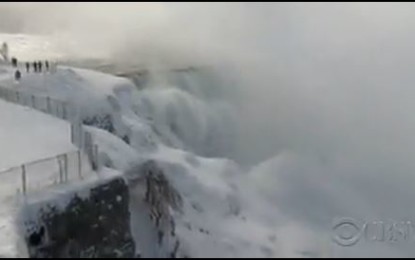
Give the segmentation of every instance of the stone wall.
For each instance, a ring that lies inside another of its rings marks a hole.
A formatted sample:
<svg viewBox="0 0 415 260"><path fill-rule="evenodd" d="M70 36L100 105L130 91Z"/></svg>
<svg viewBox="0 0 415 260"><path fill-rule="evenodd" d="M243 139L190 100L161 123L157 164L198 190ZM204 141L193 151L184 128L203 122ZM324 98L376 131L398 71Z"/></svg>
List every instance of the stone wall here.
<svg viewBox="0 0 415 260"><path fill-rule="evenodd" d="M76 191L63 209L58 198L52 198L40 203L29 203L24 207L32 207L31 211L36 213L24 218L24 226L23 235L29 257L35 258L42 257L69 257L73 258L84 257L135 257L135 246L130 230L129 194L127 186L122 178L115 178L90 189L89 196L79 196Z"/></svg>

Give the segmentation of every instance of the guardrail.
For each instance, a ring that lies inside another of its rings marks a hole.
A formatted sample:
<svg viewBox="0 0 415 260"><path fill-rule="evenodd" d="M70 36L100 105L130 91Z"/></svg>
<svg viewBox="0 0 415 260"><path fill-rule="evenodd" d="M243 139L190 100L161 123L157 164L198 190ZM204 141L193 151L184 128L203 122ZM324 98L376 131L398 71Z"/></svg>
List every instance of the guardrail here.
<svg viewBox="0 0 415 260"><path fill-rule="evenodd" d="M31 191L38 190L59 184L82 180L92 174L93 172L88 155L79 150L39 160L23 164L19 166L0 171L0 177L2 180L0 183L0 192L7 194L22 193L24 195Z"/></svg>
<svg viewBox="0 0 415 260"><path fill-rule="evenodd" d="M33 108L40 111L62 119L67 120L71 119L73 115L69 109L69 105L67 102L51 98L47 96L39 96L13 89L0 86L0 98L10 102Z"/></svg>
<svg viewBox="0 0 415 260"><path fill-rule="evenodd" d="M90 170L95 172L99 170L98 153L98 146L93 141L91 134L85 130L82 124L77 120L72 108L68 102L51 98L47 96L39 96L10 88L0 86L0 98L10 102L29 107L67 121L71 123L70 139L72 144L73 144L81 150L76 153L83 154L77 162L81 165L90 165ZM0 172L0 176L4 176L13 175L13 171L15 176L12 178L16 178L17 175L21 176L21 191L25 194L28 188L31 184L28 181L28 172L29 168L42 162L55 160L55 158L64 158L64 165L68 164L69 153L29 163ZM59 174L52 174L54 177L49 176L50 171L45 168L43 173L38 173L40 180L44 174L55 180L59 175L59 178L67 179L68 175L67 170L63 170L59 167ZM78 175L82 175L82 171L78 169ZM21 174L15 174L17 170ZM83 162L82 159L88 160Z"/></svg>

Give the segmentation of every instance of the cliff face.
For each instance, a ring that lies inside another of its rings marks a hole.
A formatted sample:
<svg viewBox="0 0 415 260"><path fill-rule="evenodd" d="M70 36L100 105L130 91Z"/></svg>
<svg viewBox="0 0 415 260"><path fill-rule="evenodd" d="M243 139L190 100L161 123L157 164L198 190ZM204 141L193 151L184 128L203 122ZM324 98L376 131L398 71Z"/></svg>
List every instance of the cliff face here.
<svg viewBox="0 0 415 260"><path fill-rule="evenodd" d="M180 252L180 241L176 234L176 221L174 217L174 213L181 214L182 204L182 197L171 185L162 171L153 160L151 160L131 168L126 174L131 195L130 206L132 216L131 221L133 236L142 257L165 257L174 258L183 256L183 252Z"/></svg>
<svg viewBox="0 0 415 260"><path fill-rule="evenodd" d="M59 198L51 198L40 203L29 204L25 207L37 213L26 217L24 223L23 237L28 250L28 256L33 258L44 257L69 257L73 258L84 257L135 257L135 245L131 235L130 228L129 195L128 188L123 179L117 178L92 188L91 188L88 196L79 196L76 191L65 207L61 208Z"/></svg>
<svg viewBox="0 0 415 260"><path fill-rule="evenodd" d="M27 251L27 256L33 258L56 257L60 258L97 257L165 257L172 258L188 256L180 247L180 240L176 233L176 222L175 217L182 214L182 197L170 183L155 161L150 160L131 168L125 175L125 179L121 177L95 184L72 191L62 192L63 196L48 196L42 199L37 199L24 205L20 219L21 235L22 241Z"/></svg>

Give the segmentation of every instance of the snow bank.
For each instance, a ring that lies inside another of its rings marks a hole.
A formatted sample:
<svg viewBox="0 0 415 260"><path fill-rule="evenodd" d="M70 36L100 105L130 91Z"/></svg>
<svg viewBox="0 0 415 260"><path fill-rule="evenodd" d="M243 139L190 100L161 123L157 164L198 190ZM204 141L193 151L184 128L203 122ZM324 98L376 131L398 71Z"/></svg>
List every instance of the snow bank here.
<svg viewBox="0 0 415 260"><path fill-rule="evenodd" d="M11 103L0 100L0 148L0 171L25 163L54 156L60 154L77 150L70 142L70 126L68 122L64 121L34 110Z"/></svg>
<svg viewBox="0 0 415 260"><path fill-rule="evenodd" d="M136 150L135 150L120 139L106 131L95 128L89 127L85 129L91 133L95 144L99 144L99 151L98 149L100 163L105 166L124 171L131 167L133 163L137 162L139 160L139 156Z"/></svg>

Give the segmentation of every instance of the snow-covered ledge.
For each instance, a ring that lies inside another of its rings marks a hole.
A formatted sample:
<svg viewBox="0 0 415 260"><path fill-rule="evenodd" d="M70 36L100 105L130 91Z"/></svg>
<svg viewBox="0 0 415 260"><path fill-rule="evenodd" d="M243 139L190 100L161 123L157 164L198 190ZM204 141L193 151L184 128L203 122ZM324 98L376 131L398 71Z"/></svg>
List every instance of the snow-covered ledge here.
<svg viewBox="0 0 415 260"><path fill-rule="evenodd" d="M81 186L77 185L70 187L65 186L65 190L59 190L58 186L55 191L49 191L36 194L25 203L19 215L18 222L21 247L26 249L27 257L69 257L73 258L84 257L135 257L135 245L130 230L129 191L127 186L121 175L112 174L85 183Z"/></svg>

